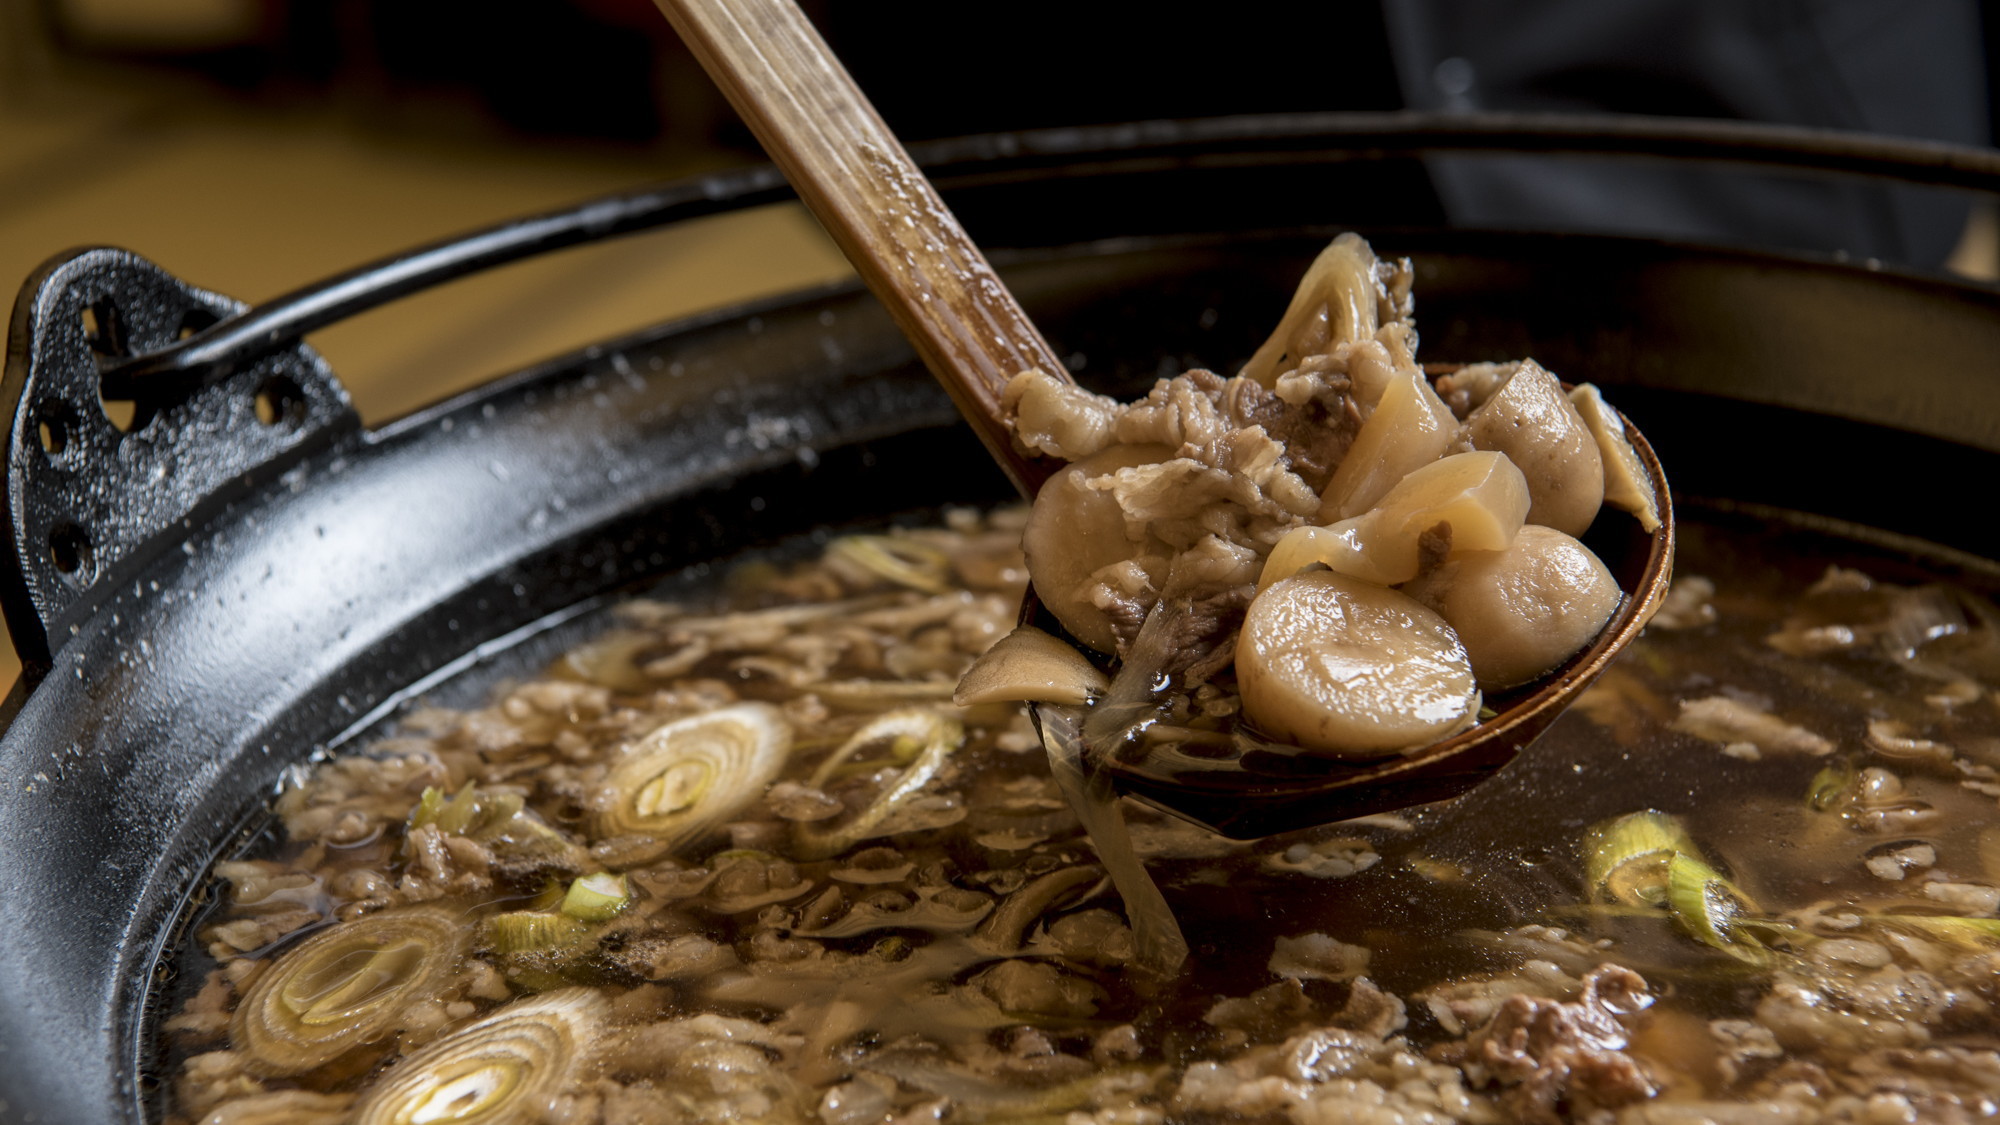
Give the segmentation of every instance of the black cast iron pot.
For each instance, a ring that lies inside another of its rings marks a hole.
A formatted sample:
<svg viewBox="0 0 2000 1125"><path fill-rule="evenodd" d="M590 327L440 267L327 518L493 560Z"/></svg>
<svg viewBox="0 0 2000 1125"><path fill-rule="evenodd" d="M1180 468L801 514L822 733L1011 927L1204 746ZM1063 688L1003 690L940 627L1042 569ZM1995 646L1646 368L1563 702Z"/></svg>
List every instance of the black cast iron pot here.
<svg viewBox="0 0 2000 1125"><path fill-rule="evenodd" d="M0 1122L137 1122L158 1106L151 1024L179 931L215 857L238 842L287 768L356 739L410 697L474 668L525 667L576 633L578 620L613 594L810 529L1004 494L1006 485L868 296L847 285L663 326L528 370L375 431L362 429L334 375L299 336L387 298L528 254L784 196L768 168L593 203L440 244L251 311L119 250L89 250L48 265L26 284L12 323L4 388L9 435L0 605L27 664L0 748ZM2000 478L2000 299L1992 289L1840 262L1623 239L1413 230L1408 155L1442 149L1558 150L1755 161L1993 190L2000 168L1990 153L1820 134L1659 121L1323 116L1055 131L953 142L923 152L950 199L1085 383L1120 390L1195 364L1228 369L1275 320L1304 264L1337 228L1363 227L1385 254L1415 256L1427 359L1472 360L1532 354L1566 377L1598 381L1651 438L1683 495L1725 497L1852 519L1984 556L2000 556L2000 524L1971 517L1964 499ZM98 395L137 404L129 433L106 421Z"/></svg>

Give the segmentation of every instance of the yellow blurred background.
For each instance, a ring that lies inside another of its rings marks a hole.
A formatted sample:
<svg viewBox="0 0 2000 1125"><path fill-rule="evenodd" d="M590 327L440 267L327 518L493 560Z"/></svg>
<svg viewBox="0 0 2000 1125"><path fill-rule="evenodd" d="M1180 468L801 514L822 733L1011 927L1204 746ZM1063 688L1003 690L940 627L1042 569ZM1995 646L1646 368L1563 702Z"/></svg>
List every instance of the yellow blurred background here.
<svg viewBox="0 0 2000 1125"><path fill-rule="evenodd" d="M139 252L190 282L254 303L379 256L488 223L609 192L758 159L753 147L706 144L700 134L637 141L533 134L503 126L444 92L408 101L384 78L328 96L247 95L181 62L255 35L263 12L252 0L67 0L43 10L67 12L90 50L57 42L29 4L0 4L0 279L10 291L49 256L82 245L115 245ZM809 216L790 205L722 217L547 257L453 284L336 326L310 338L345 381L366 423L379 423L529 363L669 318L845 276L849 269ZM19 666L9 645L0 656L0 683L11 681Z"/></svg>

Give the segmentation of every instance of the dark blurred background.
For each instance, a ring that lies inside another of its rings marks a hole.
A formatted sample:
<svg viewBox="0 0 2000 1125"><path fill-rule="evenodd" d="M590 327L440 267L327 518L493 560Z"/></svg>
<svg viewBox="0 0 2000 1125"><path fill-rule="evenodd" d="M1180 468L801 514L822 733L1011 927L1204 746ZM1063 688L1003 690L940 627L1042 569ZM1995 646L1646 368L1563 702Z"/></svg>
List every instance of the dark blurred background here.
<svg viewBox="0 0 2000 1125"><path fill-rule="evenodd" d="M1203 9L1199 19L1165 17L1128 6L1033 0L988 7L885 0L805 0L809 12L894 128L910 139L1049 125L1297 110L1492 109L1602 111L1774 121L1990 144L1992 95L1984 76L1996 26L1973 0L1767 0L1753 5L1724 0L1327 0L1311 5L1247 2ZM0 20L0 94L9 117L49 119L88 103L113 108L116 126L76 152L38 151L16 128L0 134L0 211L91 174L189 123L248 117L295 130L336 129L361 142L460 150L500 148L647 177L756 158L756 147L648 0L11 0ZM1966 218L1948 207L1807 203L1794 193L1736 206L1685 198L1704 194L1691 182L1647 184L1587 168L1568 186L1491 161L1434 162L1417 191L1443 216L1486 224L1635 226L1665 233L1721 235L1929 263L1948 259Z"/></svg>

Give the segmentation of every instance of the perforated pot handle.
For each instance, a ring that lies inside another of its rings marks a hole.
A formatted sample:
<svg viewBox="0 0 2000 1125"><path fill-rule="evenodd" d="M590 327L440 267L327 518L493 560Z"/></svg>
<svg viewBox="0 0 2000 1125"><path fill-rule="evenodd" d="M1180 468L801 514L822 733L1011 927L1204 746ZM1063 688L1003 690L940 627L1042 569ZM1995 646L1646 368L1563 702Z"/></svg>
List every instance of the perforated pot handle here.
<svg viewBox="0 0 2000 1125"><path fill-rule="evenodd" d="M15 305L0 396L9 420L4 500L7 567L0 567L0 608L30 679L95 608L161 550L170 548L216 509L275 478L308 454L361 427L347 394L324 359L301 342L273 348L215 381L152 385L120 402L105 400L101 375L124 359L155 352L244 310L244 303L188 285L136 254L114 248L72 251L46 264L27 282ZM126 407L131 415L122 427L112 417Z"/></svg>
<svg viewBox="0 0 2000 1125"><path fill-rule="evenodd" d="M790 190L775 169L761 165L613 196L452 237L360 267L254 307L186 284L139 255L101 247L63 254L32 275L17 298L0 397L8 416L4 530L6 553L0 560L0 602L29 686L106 597L225 505L274 480L316 450L362 429L348 395L323 357L299 340L309 332L466 275L562 248L786 198ZM130 404L132 420L121 428L106 405Z"/></svg>

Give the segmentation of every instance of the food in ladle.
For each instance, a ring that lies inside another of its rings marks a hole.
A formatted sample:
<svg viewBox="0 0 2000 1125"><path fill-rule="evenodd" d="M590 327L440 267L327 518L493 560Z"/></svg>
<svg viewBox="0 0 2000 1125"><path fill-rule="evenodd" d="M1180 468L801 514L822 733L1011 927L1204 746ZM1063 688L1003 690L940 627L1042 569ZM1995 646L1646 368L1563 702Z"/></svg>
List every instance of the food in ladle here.
<svg viewBox="0 0 2000 1125"><path fill-rule="evenodd" d="M1598 445L1604 468L1604 502L1633 515L1644 531L1651 533L1661 525L1650 477L1626 435L1622 419L1605 402L1599 389L1590 383L1577 385L1568 396Z"/></svg>
<svg viewBox="0 0 2000 1125"><path fill-rule="evenodd" d="M1417 364L1410 263L1381 262L1357 235L1340 236L1312 264L1274 333L1233 379L1198 370L1158 382L1144 398L1126 405L1030 370L1007 387L1017 437L1026 448L1072 461L1038 495L1023 546L1040 601L1077 641L1122 663L1082 734L1102 754L1144 737L1173 700L1212 681L1228 686L1232 652L1247 725L1261 736L1339 758L1417 752L1468 725L1482 704L1477 690L1420 691L1344 688L1332 667L1456 668L1468 659L1479 689L1515 687L1548 674L1587 646L1609 621L1623 596L1602 563L1579 541L1608 495L1650 530L1659 526L1653 485L1616 416L1592 387L1571 395L1534 360L1470 365L1432 384ZM1289 604L1307 587L1282 585L1291 576L1321 567L1376 589L1338 583L1344 605L1400 605L1404 586L1444 619L1401 636L1343 626L1320 637L1304 621L1349 619Z"/></svg>
<svg viewBox="0 0 2000 1125"><path fill-rule="evenodd" d="M1158 587L1173 551L1167 544L1142 538L1135 543L1128 530L1124 511L1110 491L1090 484L1127 468L1155 464L1172 456L1173 450L1161 444L1113 445L1064 468L1044 484L1023 533L1023 549L1050 582L1045 602L1077 639L1101 653L1115 651L1114 615L1126 612L1134 592ZM1104 597L1095 591L1111 585L1128 596L1123 600Z"/></svg>
<svg viewBox="0 0 2000 1125"><path fill-rule="evenodd" d="M1605 626L1620 605L1622 593L1602 561L1575 539L1551 528L1530 524L1522 526L1505 549L1454 554L1404 590L1440 615L1458 635L1484 690L1502 689L1530 681L1584 647Z"/></svg>
<svg viewBox="0 0 2000 1125"><path fill-rule="evenodd" d="M1508 548L1522 528L1530 502L1524 476L1504 454L1471 451L1431 462L1401 478L1369 511L1328 526L1302 526L1291 531L1274 547L1260 575L1259 590L1314 564L1384 587L1406 583L1435 568L1444 559L1501 552Z"/></svg>
<svg viewBox="0 0 2000 1125"><path fill-rule="evenodd" d="M1461 425L1419 370L1398 371L1324 488L1318 520L1324 524L1363 515L1408 474L1444 456L1456 437Z"/></svg>
<svg viewBox="0 0 2000 1125"><path fill-rule="evenodd" d="M1527 521L1580 536L1595 519L1604 495L1604 468L1597 442L1553 375L1530 359L1514 365L1481 365L1482 388L1468 397L1475 404L1464 423L1464 438L1473 448L1504 453L1524 474L1532 501ZM1465 381L1464 373L1440 382Z"/></svg>

